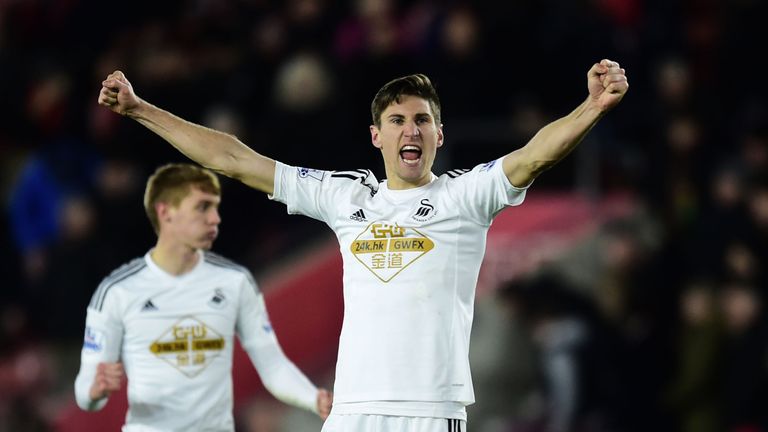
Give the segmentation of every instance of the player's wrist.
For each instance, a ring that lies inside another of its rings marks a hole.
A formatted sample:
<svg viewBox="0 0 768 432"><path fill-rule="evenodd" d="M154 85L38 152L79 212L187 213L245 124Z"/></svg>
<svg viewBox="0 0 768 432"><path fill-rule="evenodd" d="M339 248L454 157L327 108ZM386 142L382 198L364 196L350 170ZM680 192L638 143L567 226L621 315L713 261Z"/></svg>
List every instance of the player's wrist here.
<svg viewBox="0 0 768 432"><path fill-rule="evenodd" d="M108 395L108 391L97 384L94 384L89 391L89 396L92 402L97 402L107 397Z"/></svg>
<svg viewBox="0 0 768 432"><path fill-rule="evenodd" d="M92 390L89 395L90 398L92 402L97 402L105 398L107 396L101 392L95 392Z"/></svg>
<svg viewBox="0 0 768 432"><path fill-rule="evenodd" d="M606 107L596 98L590 95L582 106L580 117L587 118L593 121L596 121L603 117L610 109Z"/></svg>
<svg viewBox="0 0 768 432"><path fill-rule="evenodd" d="M136 103L132 107L128 108L124 111L123 115L134 120L142 119L147 117L147 112L152 106L142 99L136 95Z"/></svg>

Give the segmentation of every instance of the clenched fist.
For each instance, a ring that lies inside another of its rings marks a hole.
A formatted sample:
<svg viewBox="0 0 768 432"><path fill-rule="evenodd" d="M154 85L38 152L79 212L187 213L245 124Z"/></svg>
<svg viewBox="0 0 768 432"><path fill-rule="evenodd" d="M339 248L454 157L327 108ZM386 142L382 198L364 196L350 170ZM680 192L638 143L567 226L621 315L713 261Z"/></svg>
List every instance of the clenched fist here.
<svg viewBox="0 0 768 432"><path fill-rule="evenodd" d="M127 115L141 104L142 100L136 95L130 83L122 72L118 70L108 75L102 83L102 88L99 94L98 103L121 115Z"/></svg>

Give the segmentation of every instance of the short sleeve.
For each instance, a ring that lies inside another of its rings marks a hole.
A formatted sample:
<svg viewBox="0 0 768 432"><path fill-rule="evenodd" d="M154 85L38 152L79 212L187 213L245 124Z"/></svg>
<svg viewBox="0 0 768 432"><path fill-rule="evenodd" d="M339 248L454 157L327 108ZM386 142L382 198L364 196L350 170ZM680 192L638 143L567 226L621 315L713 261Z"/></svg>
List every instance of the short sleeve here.
<svg viewBox="0 0 768 432"><path fill-rule="evenodd" d="M324 222L329 220L329 212L333 211L334 206L328 204L333 202L333 192L330 181L331 173L327 171L291 166L278 162L276 164L274 184L275 184L274 193L269 198L286 204L288 213L305 215Z"/></svg>
<svg viewBox="0 0 768 432"><path fill-rule="evenodd" d="M451 171L448 175L453 177L448 184L449 193L463 214L478 223L484 225L489 225L494 217L503 209L510 206L516 206L522 204L525 198L527 190L530 185L520 188L512 185L502 169L502 158L487 163L479 165L468 171Z"/></svg>

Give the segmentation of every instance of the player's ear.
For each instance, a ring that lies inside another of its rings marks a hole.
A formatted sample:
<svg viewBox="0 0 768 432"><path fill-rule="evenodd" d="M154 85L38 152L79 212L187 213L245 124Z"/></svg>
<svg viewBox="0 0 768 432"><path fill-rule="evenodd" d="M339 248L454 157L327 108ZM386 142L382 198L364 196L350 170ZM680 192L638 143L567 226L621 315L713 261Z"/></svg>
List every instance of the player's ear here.
<svg viewBox="0 0 768 432"><path fill-rule="evenodd" d="M380 137L380 133L379 129L375 125L371 125L369 128L371 135L371 141L374 147L381 149Z"/></svg>
<svg viewBox="0 0 768 432"><path fill-rule="evenodd" d="M162 202L156 202L154 208L155 206L155 211L157 215L157 220L160 222L169 222L170 218L170 211L171 207L168 203Z"/></svg>

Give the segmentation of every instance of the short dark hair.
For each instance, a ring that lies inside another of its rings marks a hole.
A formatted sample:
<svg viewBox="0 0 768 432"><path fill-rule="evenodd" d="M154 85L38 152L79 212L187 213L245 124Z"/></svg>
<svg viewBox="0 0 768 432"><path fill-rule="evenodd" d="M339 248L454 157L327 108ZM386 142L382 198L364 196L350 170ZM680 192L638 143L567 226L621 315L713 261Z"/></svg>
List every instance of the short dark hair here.
<svg viewBox="0 0 768 432"><path fill-rule="evenodd" d="M214 173L204 168L195 165L184 163L173 163L161 166L151 175L147 182L144 197L144 203L145 211L155 231L159 234L159 223L155 203L164 202L177 207L189 193L193 186L204 192L221 196L221 187L218 178Z"/></svg>
<svg viewBox="0 0 768 432"><path fill-rule="evenodd" d="M381 115L388 106L393 103L400 103L403 96L416 96L425 99L430 105L433 112L434 120L438 126L441 122L441 110L439 98L435 88L428 77L423 74L414 74L394 79L383 86L376 94L371 105L371 111L373 124L381 128Z"/></svg>

